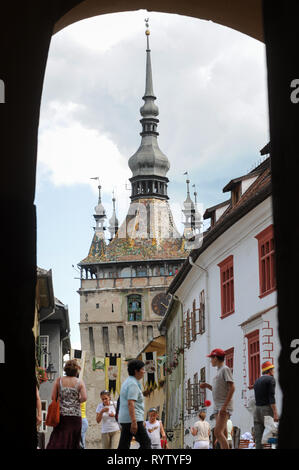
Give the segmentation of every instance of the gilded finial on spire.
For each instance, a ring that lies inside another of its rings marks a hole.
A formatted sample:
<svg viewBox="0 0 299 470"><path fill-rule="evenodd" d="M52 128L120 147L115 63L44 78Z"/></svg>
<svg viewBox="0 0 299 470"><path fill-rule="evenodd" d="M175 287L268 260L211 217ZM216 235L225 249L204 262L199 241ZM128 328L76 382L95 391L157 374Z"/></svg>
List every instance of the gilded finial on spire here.
<svg viewBox="0 0 299 470"><path fill-rule="evenodd" d="M147 48L148 52L150 50L149 47L149 40L150 30L148 29L149 27L149 18L147 18L144 20L145 22L146 29L145 34L147 38Z"/></svg>
<svg viewBox="0 0 299 470"><path fill-rule="evenodd" d="M145 25L147 29L146 29L145 33L147 36L150 35L150 32L148 28L149 28L149 18L147 18L143 21L145 21Z"/></svg>

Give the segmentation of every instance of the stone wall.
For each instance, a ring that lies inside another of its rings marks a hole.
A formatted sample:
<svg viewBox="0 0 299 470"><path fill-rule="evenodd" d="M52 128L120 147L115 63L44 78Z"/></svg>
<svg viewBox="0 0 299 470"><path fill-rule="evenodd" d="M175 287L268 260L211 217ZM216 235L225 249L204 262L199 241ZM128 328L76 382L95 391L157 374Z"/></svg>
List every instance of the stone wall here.
<svg viewBox="0 0 299 470"><path fill-rule="evenodd" d="M92 370L92 358L104 359L105 353L120 354L122 359L121 383L128 377L126 359L131 359L136 357L152 338L160 335L158 327L162 317L154 313L151 306L152 300L156 294L165 291L168 278L159 277L149 278L143 278L130 278L102 279L98 281L92 279L82 280L80 292L80 321L81 347L86 353L86 359L83 379L86 385L88 397L86 409L89 426L86 436L86 448L101 448L101 425L96 423L96 408L100 401L100 392L105 389L105 371L100 369ZM127 296L133 294L142 295L142 321L128 321ZM162 390L155 398L155 404L162 406ZM99 288L93 287L98 282ZM154 279L154 286L150 283ZM102 287L105 282L106 286Z"/></svg>

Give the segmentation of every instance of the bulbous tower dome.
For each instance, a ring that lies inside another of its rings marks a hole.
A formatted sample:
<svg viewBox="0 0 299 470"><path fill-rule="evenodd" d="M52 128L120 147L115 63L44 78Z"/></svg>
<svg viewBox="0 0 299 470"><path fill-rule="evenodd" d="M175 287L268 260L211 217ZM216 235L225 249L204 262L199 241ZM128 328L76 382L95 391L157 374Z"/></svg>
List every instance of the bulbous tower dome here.
<svg viewBox="0 0 299 470"><path fill-rule="evenodd" d="M146 78L145 93L143 97L144 105L140 108L142 131L140 134L142 138L140 146L135 154L130 158L128 163L132 173L132 177L130 180L132 184L132 191L131 200L146 196L168 199L167 192L167 187L168 179L166 175L170 167L169 161L166 155L160 150L157 139L158 134L157 130L159 110L155 103L156 97L153 91L153 86L151 60L151 51L149 47L149 30L147 29L145 33L147 38L146 61Z"/></svg>

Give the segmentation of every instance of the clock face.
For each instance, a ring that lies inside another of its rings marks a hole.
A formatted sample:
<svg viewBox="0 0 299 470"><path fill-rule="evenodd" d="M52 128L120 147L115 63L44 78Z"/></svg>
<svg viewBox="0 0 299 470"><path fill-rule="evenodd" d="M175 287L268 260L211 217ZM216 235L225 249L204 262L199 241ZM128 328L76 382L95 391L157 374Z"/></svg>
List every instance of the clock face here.
<svg viewBox="0 0 299 470"><path fill-rule="evenodd" d="M171 294L166 295L165 293L159 293L153 298L152 303L152 309L155 314L162 316L164 316L165 313L167 309L171 298Z"/></svg>

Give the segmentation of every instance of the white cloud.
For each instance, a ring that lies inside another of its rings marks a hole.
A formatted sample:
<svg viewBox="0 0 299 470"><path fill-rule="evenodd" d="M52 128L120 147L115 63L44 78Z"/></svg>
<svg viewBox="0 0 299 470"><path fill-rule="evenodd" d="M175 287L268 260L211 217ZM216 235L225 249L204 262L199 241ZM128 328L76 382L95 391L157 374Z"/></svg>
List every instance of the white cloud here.
<svg viewBox="0 0 299 470"><path fill-rule="evenodd" d="M58 102L51 102L45 112L48 116L47 124L43 121L39 136L38 155L38 166L41 176L47 174L53 184L60 186L87 184L98 194L97 183L89 178L99 176L103 196L105 192L110 198L113 188L123 188L129 176L129 172L126 159L119 151L116 144L106 135L102 134L96 129L85 127L83 123L77 120L74 114L83 109L83 106L72 102L62 105ZM110 177L113 172L113 178Z"/></svg>
<svg viewBox="0 0 299 470"><path fill-rule="evenodd" d="M82 20L67 28L57 33L56 36L62 36L67 37L73 42L74 46L78 45L87 49L98 52L106 52L112 47L120 42L135 36L137 31L141 32L144 28L143 18L148 14L144 9L133 14L129 12L102 15L100 16Z"/></svg>

